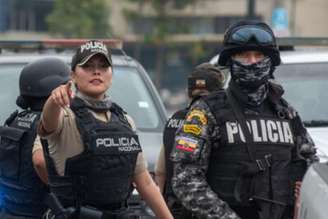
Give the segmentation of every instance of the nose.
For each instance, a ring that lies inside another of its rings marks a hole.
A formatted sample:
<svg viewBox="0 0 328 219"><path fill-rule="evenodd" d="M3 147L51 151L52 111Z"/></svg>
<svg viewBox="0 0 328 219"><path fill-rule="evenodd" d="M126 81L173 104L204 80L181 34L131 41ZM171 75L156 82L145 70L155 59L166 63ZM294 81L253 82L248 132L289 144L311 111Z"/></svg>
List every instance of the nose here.
<svg viewBox="0 0 328 219"><path fill-rule="evenodd" d="M102 72L100 72L100 67L97 65L95 65L93 69L93 74L98 75Z"/></svg>
<svg viewBox="0 0 328 219"><path fill-rule="evenodd" d="M253 64L259 61L258 57L254 54L249 54L248 58L247 62L248 60L248 63Z"/></svg>

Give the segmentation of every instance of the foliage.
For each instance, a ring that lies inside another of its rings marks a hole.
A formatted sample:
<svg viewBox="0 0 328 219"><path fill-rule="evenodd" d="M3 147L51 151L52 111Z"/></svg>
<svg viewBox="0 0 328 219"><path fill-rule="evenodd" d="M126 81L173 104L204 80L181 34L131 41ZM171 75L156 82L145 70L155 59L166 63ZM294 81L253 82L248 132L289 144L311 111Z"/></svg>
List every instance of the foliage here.
<svg viewBox="0 0 328 219"><path fill-rule="evenodd" d="M48 16L47 20L49 27L50 33L57 34L69 38L73 37L88 38L97 38L108 37L110 32L109 19L109 7L106 2L106 0L55 0L54 3L54 9L52 13Z"/></svg>
<svg viewBox="0 0 328 219"><path fill-rule="evenodd" d="M158 16L154 19L154 24L152 30L152 32L145 35L145 41L149 42L150 41L157 43L163 42L166 36L179 30L187 31L187 27L183 26L178 26L182 24L178 24L167 14L168 10L172 9L182 9L198 0L126 0L130 2L136 3L140 6L143 6L145 4L150 3ZM143 16L137 12L126 12L128 19L134 19ZM171 28L173 24L175 27Z"/></svg>

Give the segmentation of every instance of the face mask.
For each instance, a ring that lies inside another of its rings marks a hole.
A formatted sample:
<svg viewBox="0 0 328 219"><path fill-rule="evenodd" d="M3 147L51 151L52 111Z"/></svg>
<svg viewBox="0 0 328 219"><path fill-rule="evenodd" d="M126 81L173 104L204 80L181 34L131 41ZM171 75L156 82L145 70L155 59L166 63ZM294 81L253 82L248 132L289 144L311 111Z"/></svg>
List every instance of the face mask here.
<svg viewBox="0 0 328 219"><path fill-rule="evenodd" d="M254 106L259 106L266 98L268 94L268 80L271 76L271 66L272 66L270 58L266 57L262 61L252 64L244 64L239 62L235 60L232 60L231 70L232 80L239 86L242 93L247 96L247 104Z"/></svg>
<svg viewBox="0 0 328 219"><path fill-rule="evenodd" d="M271 77L271 71L272 65L271 60L269 57L265 57L264 59L256 63L252 64L245 64L238 61L232 59L231 62L231 75L233 80L243 89L251 90L255 90L261 86L262 85L267 83L269 78Z"/></svg>
<svg viewBox="0 0 328 219"><path fill-rule="evenodd" d="M85 95L80 92L77 91L76 94L76 96L82 99L86 103L87 107L94 111L99 112L105 112L109 110L112 104L112 103L109 96L105 95L104 99L103 100L99 100L89 97Z"/></svg>

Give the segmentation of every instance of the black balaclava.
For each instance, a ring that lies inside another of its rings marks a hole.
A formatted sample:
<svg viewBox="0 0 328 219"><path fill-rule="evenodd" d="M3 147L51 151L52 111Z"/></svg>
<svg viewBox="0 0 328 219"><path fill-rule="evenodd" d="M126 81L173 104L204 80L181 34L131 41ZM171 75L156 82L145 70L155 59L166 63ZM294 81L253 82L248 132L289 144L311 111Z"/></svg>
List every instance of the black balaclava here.
<svg viewBox="0 0 328 219"><path fill-rule="evenodd" d="M264 59L256 63L250 64L245 64L233 59L231 59L230 69L232 78L231 89L238 93L238 96L241 96L242 101L246 104L255 107L261 105L268 95L268 81L272 76L273 67L270 57L265 57Z"/></svg>

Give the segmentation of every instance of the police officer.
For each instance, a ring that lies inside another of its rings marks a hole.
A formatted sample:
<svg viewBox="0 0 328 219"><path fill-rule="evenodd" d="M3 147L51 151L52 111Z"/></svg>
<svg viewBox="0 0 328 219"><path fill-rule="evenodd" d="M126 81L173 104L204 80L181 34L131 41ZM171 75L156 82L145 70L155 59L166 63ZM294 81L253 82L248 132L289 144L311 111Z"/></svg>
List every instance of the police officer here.
<svg viewBox="0 0 328 219"><path fill-rule="evenodd" d="M42 177L46 182L46 175L40 166L44 159L40 144L34 143L37 134L36 129L43 105L53 89L59 85L67 82L69 77L69 68L65 63L56 58L43 58L27 65L22 69L19 80L19 89L20 93L15 104L24 110L20 111L17 110L6 120L5 125L0 127L0 134L1 138L0 147L0 189L3 194L3 204L0 218L4 219L19 218L39 219L46 208L43 201L47 189L45 184L41 181L33 167L33 163L38 167ZM32 152L33 150L33 161L32 163Z"/></svg>
<svg viewBox="0 0 328 219"><path fill-rule="evenodd" d="M44 148L48 167L50 189L52 193L51 211L47 216L53 218L51 214L58 218L66 217L73 218L95 218L108 219L125 217L127 213L126 204L132 188L132 182L136 184L136 189L150 206L158 218L172 218L163 198L147 170L133 120L115 103L106 94L112 82L112 61L110 51L101 41L91 40L80 46L72 58L71 67L71 82L56 88L48 99L43 110L38 132L48 140L48 146Z"/></svg>
<svg viewBox="0 0 328 219"><path fill-rule="evenodd" d="M295 184L295 180L300 180L304 170L305 158L312 162L316 160L314 145L298 114L282 97L283 88L272 80L275 67L280 64L280 56L273 33L269 26L265 23L253 21L241 21L229 27L224 36L223 46L218 63L230 67L231 79L227 91L222 90L209 95L194 103L191 107L182 126L177 132L174 148L171 157L174 163L174 169L172 181L173 190L186 209L191 210L196 218L208 218L233 219L237 218L250 219L279 219L292 217L290 201ZM297 177L291 179L290 174Z"/></svg>
<svg viewBox="0 0 328 219"><path fill-rule="evenodd" d="M182 205L176 202L176 198L172 190L171 184L172 172L173 170L172 163L169 158L174 142L175 134L176 130L180 127L188 111L189 106L176 112L173 115L167 122L163 134L163 143L157 163L155 171L156 180L164 195L164 197L173 215L177 219L182 217L182 213L186 214L186 212L182 212ZM191 101L190 105L200 97L200 96L207 95L211 92L216 91L222 88L224 84L226 78L224 74L218 67L213 65L209 63L203 63L195 67L195 68L188 78L188 95Z"/></svg>

